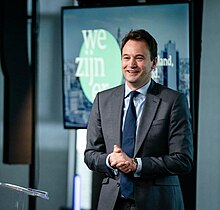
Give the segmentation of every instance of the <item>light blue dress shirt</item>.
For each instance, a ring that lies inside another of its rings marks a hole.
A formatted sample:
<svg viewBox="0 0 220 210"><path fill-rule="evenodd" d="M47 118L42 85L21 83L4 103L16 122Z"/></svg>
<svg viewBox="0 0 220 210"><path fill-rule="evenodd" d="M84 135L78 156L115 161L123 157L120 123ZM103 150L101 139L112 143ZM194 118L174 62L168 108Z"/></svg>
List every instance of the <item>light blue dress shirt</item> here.
<svg viewBox="0 0 220 210"><path fill-rule="evenodd" d="M143 109L144 103L146 98L146 94L148 89L150 85L150 80L149 82L145 84L145 85L135 91L139 92L139 94L134 97L133 101L135 106L137 118L136 127L137 125L136 134L137 134L139 126L141 116ZM126 114L129 104L130 96L130 92L132 91L126 84L125 87L125 91L124 106L123 123L122 130L123 128ZM137 169L136 170L134 174L136 176L140 175L142 167L142 163L141 158L139 158L137 157L136 159L138 163ZM137 142L137 139L136 140Z"/></svg>

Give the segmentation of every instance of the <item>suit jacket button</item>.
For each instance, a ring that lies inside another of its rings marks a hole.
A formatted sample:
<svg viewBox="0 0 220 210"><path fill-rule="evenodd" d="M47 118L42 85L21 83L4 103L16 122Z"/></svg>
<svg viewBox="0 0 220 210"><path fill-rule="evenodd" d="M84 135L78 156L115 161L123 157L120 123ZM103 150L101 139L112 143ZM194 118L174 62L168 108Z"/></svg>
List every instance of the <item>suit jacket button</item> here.
<svg viewBox="0 0 220 210"><path fill-rule="evenodd" d="M117 187L120 187L120 183L117 183Z"/></svg>

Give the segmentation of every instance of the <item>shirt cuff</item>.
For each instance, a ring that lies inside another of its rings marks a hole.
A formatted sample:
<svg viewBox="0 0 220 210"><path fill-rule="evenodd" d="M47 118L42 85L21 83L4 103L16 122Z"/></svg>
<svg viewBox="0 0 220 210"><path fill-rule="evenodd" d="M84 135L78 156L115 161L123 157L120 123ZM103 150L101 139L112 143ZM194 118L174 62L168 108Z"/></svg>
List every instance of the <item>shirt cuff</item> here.
<svg viewBox="0 0 220 210"><path fill-rule="evenodd" d="M136 158L137 162L137 168L135 172L134 173L134 177L140 177L141 172L142 168L142 162L141 158Z"/></svg>
<svg viewBox="0 0 220 210"><path fill-rule="evenodd" d="M116 169L112 167L111 166L109 163L109 159L110 153L106 158L106 166L111 169L115 176L119 175L118 174L118 169Z"/></svg>

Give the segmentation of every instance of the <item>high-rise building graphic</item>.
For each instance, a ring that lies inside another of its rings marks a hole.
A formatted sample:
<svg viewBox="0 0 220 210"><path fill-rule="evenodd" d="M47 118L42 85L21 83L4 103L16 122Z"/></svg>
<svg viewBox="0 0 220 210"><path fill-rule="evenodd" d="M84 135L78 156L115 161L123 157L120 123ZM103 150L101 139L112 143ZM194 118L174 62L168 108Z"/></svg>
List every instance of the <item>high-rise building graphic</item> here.
<svg viewBox="0 0 220 210"><path fill-rule="evenodd" d="M152 75L153 79L157 82L166 86L170 88L181 92L185 94L189 102L190 95L189 97L190 91L190 75L189 58L183 58L179 57L181 56L179 52L176 47L176 43L173 41L169 40L164 46L164 50L163 50L159 53L158 54L158 61L157 66Z"/></svg>
<svg viewBox="0 0 220 210"><path fill-rule="evenodd" d="M74 60L70 60L65 63L64 68L64 117L66 125L67 126L72 126L74 127L76 125L82 127L86 127L90 111L91 111L92 104L85 96L81 87L80 83L79 78L75 76L76 72L76 66Z"/></svg>

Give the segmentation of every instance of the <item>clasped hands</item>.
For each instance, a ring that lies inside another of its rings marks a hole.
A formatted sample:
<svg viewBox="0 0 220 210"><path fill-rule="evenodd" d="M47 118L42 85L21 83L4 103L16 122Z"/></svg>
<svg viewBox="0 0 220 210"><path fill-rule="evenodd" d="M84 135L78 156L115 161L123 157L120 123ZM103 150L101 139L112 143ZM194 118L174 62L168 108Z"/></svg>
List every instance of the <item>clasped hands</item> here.
<svg viewBox="0 0 220 210"><path fill-rule="evenodd" d="M136 171L137 165L134 160L135 159L131 158L124 153L120 147L116 145L114 145L114 148L112 153L110 153L109 158L109 163L111 166L112 167L117 169L125 173L128 173Z"/></svg>

